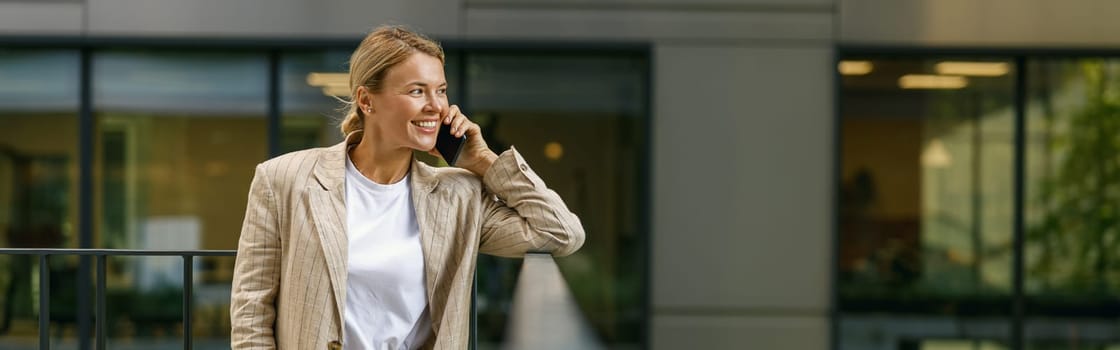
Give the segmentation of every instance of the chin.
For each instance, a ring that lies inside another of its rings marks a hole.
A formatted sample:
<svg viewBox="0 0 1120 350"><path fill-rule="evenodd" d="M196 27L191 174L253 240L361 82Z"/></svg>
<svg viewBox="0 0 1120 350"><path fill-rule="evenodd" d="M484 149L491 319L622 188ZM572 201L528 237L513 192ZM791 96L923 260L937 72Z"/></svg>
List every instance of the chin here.
<svg viewBox="0 0 1120 350"><path fill-rule="evenodd" d="M435 142L434 140L430 142L421 142L413 143L413 145L409 148L411 148L418 151L426 152L433 149L435 146Z"/></svg>

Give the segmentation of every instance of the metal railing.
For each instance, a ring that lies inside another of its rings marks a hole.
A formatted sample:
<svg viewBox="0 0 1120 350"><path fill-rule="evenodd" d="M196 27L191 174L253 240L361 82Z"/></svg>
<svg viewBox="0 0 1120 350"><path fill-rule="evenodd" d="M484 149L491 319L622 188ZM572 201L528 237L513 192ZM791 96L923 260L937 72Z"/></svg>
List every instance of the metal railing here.
<svg viewBox="0 0 1120 350"><path fill-rule="evenodd" d="M39 265L39 349L46 350L50 349L50 281L49 256L94 256L96 260L96 282L95 340L97 349L106 349L107 320L106 315L106 261L109 256L179 256L183 258L183 319L184 349L192 349L193 289L194 256L236 256L236 250L141 250L119 249L46 249L24 248L0 249L0 255L38 255Z"/></svg>

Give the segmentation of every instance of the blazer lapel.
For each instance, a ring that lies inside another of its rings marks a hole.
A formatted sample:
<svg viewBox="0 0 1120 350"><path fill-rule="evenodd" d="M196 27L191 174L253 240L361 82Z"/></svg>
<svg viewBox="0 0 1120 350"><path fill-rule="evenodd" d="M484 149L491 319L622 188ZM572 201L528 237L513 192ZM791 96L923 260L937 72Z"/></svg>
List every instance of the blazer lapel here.
<svg viewBox="0 0 1120 350"><path fill-rule="evenodd" d="M413 205L420 232L421 245L424 258L424 264L426 292L430 315L434 318L443 310L436 310L439 306L433 303L435 284L438 272L442 265L433 253L436 245L442 244L441 232L444 232L433 219L433 204L438 204L434 191L438 183L438 179L435 175L434 169L414 158L411 167L411 188ZM437 319L432 321L433 331L437 330L439 323Z"/></svg>
<svg viewBox="0 0 1120 350"><path fill-rule="evenodd" d="M351 132L346 141L331 147L321 155L313 173L320 186L308 189L312 218L317 229L322 250L324 254L338 317L337 322L341 326L344 313L344 301L347 279L348 239L346 231L347 220L345 198L345 159L348 143L360 141L360 132L355 139L351 140L355 134Z"/></svg>

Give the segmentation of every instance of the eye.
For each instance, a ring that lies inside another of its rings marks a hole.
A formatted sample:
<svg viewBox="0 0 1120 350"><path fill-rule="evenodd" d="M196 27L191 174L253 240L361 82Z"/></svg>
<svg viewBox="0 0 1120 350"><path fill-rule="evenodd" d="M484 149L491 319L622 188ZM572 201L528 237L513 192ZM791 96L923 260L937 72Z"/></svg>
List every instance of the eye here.
<svg viewBox="0 0 1120 350"><path fill-rule="evenodd" d="M423 90L418 88L417 89L413 89L408 91L409 94L412 95L416 96L421 95L423 94Z"/></svg>
<svg viewBox="0 0 1120 350"><path fill-rule="evenodd" d="M437 93L442 96L442 95L446 95L447 89L445 88L441 88L437 90Z"/></svg>

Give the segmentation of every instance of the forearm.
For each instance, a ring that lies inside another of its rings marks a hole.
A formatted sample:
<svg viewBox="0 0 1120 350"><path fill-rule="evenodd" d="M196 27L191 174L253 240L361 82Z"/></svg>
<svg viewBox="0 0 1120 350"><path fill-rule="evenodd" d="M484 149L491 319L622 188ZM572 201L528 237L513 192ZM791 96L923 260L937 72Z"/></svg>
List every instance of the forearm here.
<svg viewBox="0 0 1120 350"><path fill-rule="evenodd" d="M486 219L483 224L482 251L486 253L503 256L517 256L529 252L549 252L559 256L569 255L579 249L584 242L585 234L578 217L569 210L558 194L547 187L543 181L528 165L516 150L511 148L496 159L486 172L483 181L486 192L497 197L500 201L484 198L484 203L488 206Z"/></svg>
<svg viewBox="0 0 1120 350"><path fill-rule="evenodd" d="M483 155L479 157L479 160L472 164L467 165L463 165L463 168L468 170L478 176L483 177L487 173L499 156L493 152L487 150Z"/></svg>

